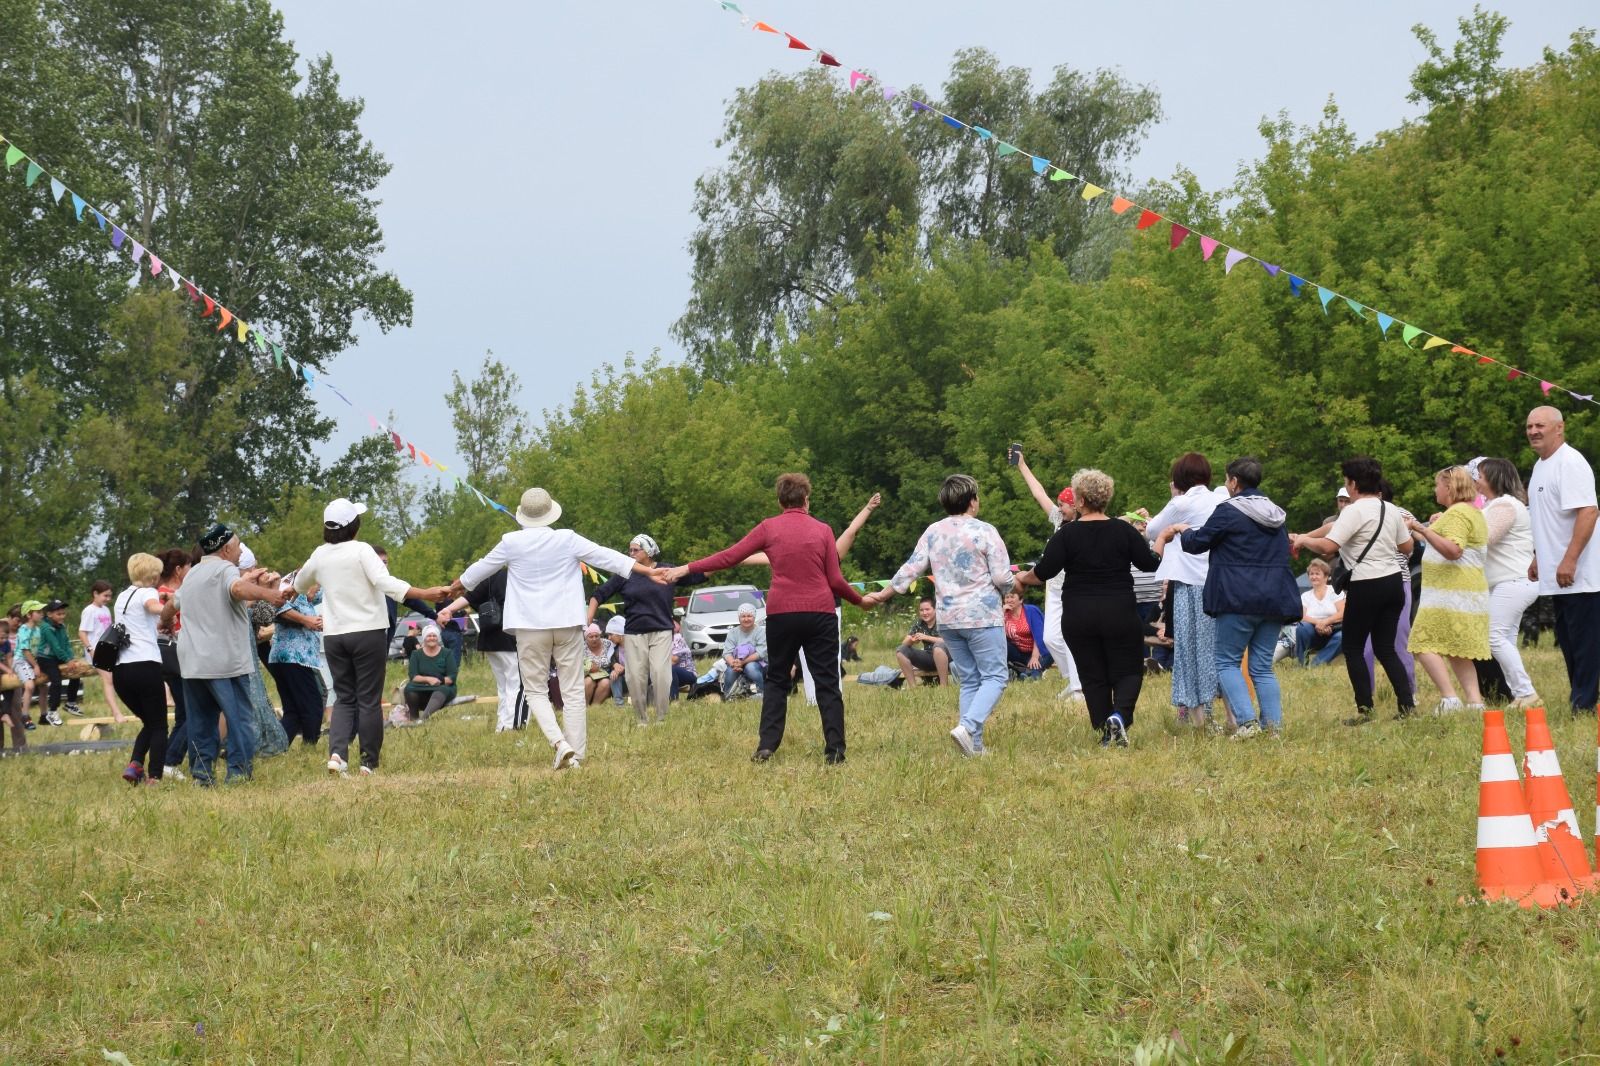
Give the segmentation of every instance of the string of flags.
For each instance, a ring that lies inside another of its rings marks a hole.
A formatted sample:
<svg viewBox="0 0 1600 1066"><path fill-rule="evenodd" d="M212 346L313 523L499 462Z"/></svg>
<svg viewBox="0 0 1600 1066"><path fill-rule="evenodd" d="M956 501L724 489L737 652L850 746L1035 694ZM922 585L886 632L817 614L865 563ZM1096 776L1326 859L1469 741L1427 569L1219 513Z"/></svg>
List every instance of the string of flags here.
<svg viewBox="0 0 1600 1066"><path fill-rule="evenodd" d="M1291 297L1298 298L1307 289L1314 290L1326 317L1334 306L1344 307L1364 322L1375 322L1386 341L1396 325L1401 342L1408 348L1425 352L1448 346L1449 353L1476 358L1477 363L1505 369L1507 381L1535 380L1544 396L1561 391L1576 401L1597 405L1594 394L1580 393L1408 322L1207 235L1068 170L1048 158L1027 151L996 136L992 131L945 113L926 103L906 97L865 69L846 66L830 51L813 47L792 34L745 14L736 0L713 0L722 10L738 16L742 24L755 32L773 35L785 41L788 49L813 53L822 66L847 71L850 92L874 85L886 101L903 100L914 114L928 113L954 131L969 131L985 143L993 143L998 159L1013 156L1030 160L1034 174L1051 182L1078 183L1080 197L1088 203L1109 195L1111 212L1122 217L1137 208L1135 228L1143 232L1162 222L1169 226L1169 251L1175 251L1194 235L1203 262L1210 262L1221 248L1225 275L1247 260L1257 263L1271 279L1286 279Z"/></svg>
<svg viewBox="0 0 1600 1066"><path fill-rule="evenodd" d="M166 278L175 290L183 292L205 322L216 316L215 332L244 346L248 355L266 361L312 391L320 384L350 408L357 405L327 378L287 353L283 345L229 309L190 277L185 275L130 235L107 210L96 207L36 161L8 137L0 133L0 144L5 145L4 170L8 174L25 161L23 177L25 188L32 188L45 178L54 207L68 206L79 223L89 222L105 235L115 253L129 255L140 277L146 268L151 279ZM373 430L390 437L397 453L434 470L455 487L467 489L482 504L510 517L513 513L399 433L370 413L364 414Z"/></svg>

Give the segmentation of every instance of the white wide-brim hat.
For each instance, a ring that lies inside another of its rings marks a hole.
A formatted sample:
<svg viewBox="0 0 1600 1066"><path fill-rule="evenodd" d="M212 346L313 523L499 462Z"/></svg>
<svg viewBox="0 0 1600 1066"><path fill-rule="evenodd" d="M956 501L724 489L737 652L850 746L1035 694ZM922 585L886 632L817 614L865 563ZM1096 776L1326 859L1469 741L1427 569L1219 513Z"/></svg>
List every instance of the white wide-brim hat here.
<svg viewBox="0 0 1600 1066"><path fill-rule="evenodd" d="M534 487L524 492L514 517L522 528L534 528L548 526L558 520L562 512L562 508L545 489Z"/></svg>

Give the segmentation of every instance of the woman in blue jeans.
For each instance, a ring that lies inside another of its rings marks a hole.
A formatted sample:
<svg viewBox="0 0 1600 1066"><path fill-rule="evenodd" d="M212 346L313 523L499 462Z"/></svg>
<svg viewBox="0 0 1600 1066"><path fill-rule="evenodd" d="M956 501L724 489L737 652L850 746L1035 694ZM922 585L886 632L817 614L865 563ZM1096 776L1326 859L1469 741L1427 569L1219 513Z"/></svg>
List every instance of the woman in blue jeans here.
<svg viewBox="0 0 1600 1066"><path fill-rule="evenodd" d="M1291 567L1284 510L1258 491L1262 475L1262 464L1252 457L1234 459L1226 468L1229 499L1218 505L1208 520L1198 528L1170 527L1158 537L1158 551L1175 538L1186 553L1211 552L1203 596L1203 610L1216 621L1215 651L1219 684L1238 724L1233 739L1248 739L1266 730L1276 733L1282 729L1281 694L1272 663L1279 633L1285 623L1298 621L1302 613L1299 593ZM1252 704L1241 665L1248 649L1250 674L1259 704L1259 718Z"/></svg>

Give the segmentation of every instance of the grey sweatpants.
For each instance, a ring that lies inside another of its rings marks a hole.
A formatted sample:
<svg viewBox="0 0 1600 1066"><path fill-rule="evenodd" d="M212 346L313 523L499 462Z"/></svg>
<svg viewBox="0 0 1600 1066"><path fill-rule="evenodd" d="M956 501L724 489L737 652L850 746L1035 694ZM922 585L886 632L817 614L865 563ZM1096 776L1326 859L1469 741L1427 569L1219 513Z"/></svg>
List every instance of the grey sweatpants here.
<svg viewBox="0 0 1600 1066"><path fill-rule="evenodd" d="M329 752L347 760L351 739L359 733L362 765L374 770L378 767L383 738L382 696L389 643L386 629L325 636L324 641L325 657L333 679L334 701L329 734Z"/></svg>

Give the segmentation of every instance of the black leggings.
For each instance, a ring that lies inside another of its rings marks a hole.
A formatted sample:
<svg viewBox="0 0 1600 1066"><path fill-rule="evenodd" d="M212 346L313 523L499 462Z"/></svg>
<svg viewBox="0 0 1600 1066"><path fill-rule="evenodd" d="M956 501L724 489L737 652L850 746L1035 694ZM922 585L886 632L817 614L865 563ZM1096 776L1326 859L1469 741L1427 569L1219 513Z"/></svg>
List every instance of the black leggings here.
<svg viewBox="0 0 1600 1066"><path fill-rule="evenodd" d="M1143 626L1131 591L1117 596L1075 596L1070 610L1062 611L1062 633L1077 667L1092 726L1101 730L1113 712L1121 716L1125 727L1132 725L1135 707L1142 689L1144 649Z"/></svg>
<svg viewBox="0 0 1600 1066"><path fill-rule="evenodd" d="M305 746L316 745L320 738L323 715L323 704L317 669L303 665L280 662L268 664L268 670L276 684L282 705L281 723L290 742L300 736Z"/></svg>
<svg viewBox="0 0 1600 1066"><path fill-rule="evenodd" d="M82 699L82 685L78 679L65 679L61 672L61 660L45 656L37 656L36 660L42 672L48 680L48 708L52 711L58 711L64 698L67 703L76 705ZM41 705L45 704L46 700L40 699Z"/></svg>
<svg viewBox="0 0 1600 1066"><path fill-rule="evenodd" d="M1405 590L1402 576L1398 571L1384 577L1350 582L1347 588L1343 624L1343 647L1348 674L1358 710L1370 712L1373 706L1373 677L1368 673L1364 659L1364 651L1370 637L1375 658L1388 677L1395 692L1399 709L1406 713L1413 709L1414 699L1409 680L1394 645L1400 614L1405 608Z"/></svg>
<svg viewBox="0 0 1600 1066"><path fill-rule="evenodd" d="M132 711L143 725L134 742L132 762L145 767L149 778L159 780L163 774L168 735L166 698L161 663L156 660L116 664L112 672L114 690L118 698Z"/></svg>

